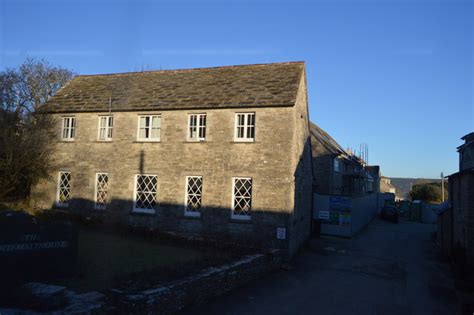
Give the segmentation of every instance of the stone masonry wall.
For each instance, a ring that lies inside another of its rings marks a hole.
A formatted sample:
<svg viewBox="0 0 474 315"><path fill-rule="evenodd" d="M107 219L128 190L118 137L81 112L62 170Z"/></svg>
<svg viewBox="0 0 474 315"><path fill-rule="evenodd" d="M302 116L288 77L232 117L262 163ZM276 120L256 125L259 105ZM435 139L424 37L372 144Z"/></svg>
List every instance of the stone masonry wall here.
<svg viewBox="0 0 474 315"><path fill-rule="evenodd" d="M32 198L35 207L50 208L55 204L59 171L70 171L72 175L72 199L69 203L69 211L102 217L106 221L126 223L165 231L192 234L209 237L226 238L241 242L252 242L259 246L269 247L288 248L288 234L286 240L276 240L276 227L286 227L295 205L295 168L294 161L299 160L302 148L294 145L295 124L307 126L307 112L298 107L298 115L305 116L295 123L295 107L277 108L200 110L178 110L143 112L112 112L114 119L113 139L109 142L98 141L98 117L107 113L96 113L56 114L58 135L58 142L55 149L56 171L52 172L50 178L33 187ZM155 215L132 214L135 174L158 174L158 208ZM231 220L232 194L232 177L251 177L253 182L252 193L252 212L250 221ZM203 192L201 218L184 217L185 187L185 176L203 175ZM138 114L162 114L161 142L137 142ZM241 143L233 141L236 112L256 112L256 128L255 143ZM205 142L187 142L188 113L207 113L207 138ZM97 172L109 173L109 195L111 202L105 211L93 210L95 190L95 176ZM59 140L62 116L74 116L76 120L76 136L74 141L66 142Z"/></svg>
<svg viewBox="0 0 474 315"><path fill-rule="evenodd" d="M466 255L469 263L474 265L474 173L462 173L451 178L450 179L450 199L454 216L453 227L454 238L453 242L455 246L458 242L466 251Z"/></svg>
<svg viewBox="0 0 474 315"><path fill-rule="evenodd" d="M235 262L218 267L212 267L180 280L164 285L137 292L128 292L118 289L111 290L111 302L118 313L129 314L172 314L177 312L190 305L198 305L204 303L217 296L223 295L231 290L243 285L248 282L256 279L268 273L279 269L281 262L281 257L279 251L273 251L265 254L260 254L245 256Z"/></svg>
<svg viewBox="0 0 474 315"><path fill-rule="evenodd" d="M309 236L311 231L312 209L312 185L313 181L312 172L312 165L311 142L309 126L309 119L307 93L305 78L305 74L303 73L299 88L293 117L295 129L293 143L295 155L293 156L294 184L294 193L293 197L294 209L290 218L289 229L289 235L291 235L289 247L290 256L292 256Z"/></svg>

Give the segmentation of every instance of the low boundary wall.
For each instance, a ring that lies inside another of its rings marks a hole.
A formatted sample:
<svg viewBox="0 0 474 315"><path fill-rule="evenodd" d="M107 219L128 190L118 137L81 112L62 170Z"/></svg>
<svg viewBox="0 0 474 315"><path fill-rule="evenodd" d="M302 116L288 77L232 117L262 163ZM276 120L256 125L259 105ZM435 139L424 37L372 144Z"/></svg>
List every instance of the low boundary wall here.
<svg viewBox="0 0 474 315"><path fill-rule="evenodd" d="M279 270L281 263L281 255L279 250L274 250L263 254L248 255L235 262L218 267L213 267L203 270L196 274L173 282L166 285L160 285L146 290L135 292L127 292L117 289L110 290L111 300L113 306L119 313L134 314L166 314L175 313L190 305L199 305L217 296L221 295L250 281L258 278L269 272Z"/></svg>

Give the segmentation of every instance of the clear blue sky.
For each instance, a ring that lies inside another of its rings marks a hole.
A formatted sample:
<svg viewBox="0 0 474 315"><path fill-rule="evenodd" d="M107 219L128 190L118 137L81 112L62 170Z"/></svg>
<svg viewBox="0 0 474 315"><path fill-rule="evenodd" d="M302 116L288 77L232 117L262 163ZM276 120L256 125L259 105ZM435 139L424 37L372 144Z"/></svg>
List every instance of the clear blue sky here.
<svg viewBox="0 0 474 315"><path fill-rule="evenodd" d="M456 171L458 162L456 147L461 144L460 137L474 130L473 77L473 30L474 10L473 1L442 0L306 1L291 0L213 1L44 1L0 0L0 69L17 66L28 56L42 58L82 74L118 72L146 69L167 69L302 60L306 62L311 119L325 129L344 147L358 148L361 142L369 143L370 164L380 164L384 175L398 177L438 177L440 172L451 173Z"/></svg>

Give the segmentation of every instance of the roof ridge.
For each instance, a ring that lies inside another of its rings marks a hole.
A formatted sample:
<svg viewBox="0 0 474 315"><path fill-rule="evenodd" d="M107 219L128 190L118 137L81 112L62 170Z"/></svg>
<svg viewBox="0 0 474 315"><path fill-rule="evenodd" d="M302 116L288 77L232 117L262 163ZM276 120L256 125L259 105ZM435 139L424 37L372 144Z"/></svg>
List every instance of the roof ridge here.
<svg viewBox="0 0 474 315"><path fill-rule="evenodd" d="M182 72L202 70L209 69L215 69L234 68L247 67L258 66L281 65L301 64L305 65L305 61L289 61L285 62L260 63L252 64L230 65L221 66L205 67L174 69L155 70L137 71L120 72L110 73L88 74L80 74L75 76L75 78L80 77L85 77L108 76L120 75L143 74L147 73L170 72Z"/></svg>

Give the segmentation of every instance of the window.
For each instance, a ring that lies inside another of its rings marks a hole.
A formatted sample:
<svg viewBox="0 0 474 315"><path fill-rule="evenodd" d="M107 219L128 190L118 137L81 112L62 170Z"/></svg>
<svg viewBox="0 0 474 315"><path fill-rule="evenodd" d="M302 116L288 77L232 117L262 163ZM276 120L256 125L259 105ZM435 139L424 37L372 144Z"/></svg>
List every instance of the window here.
<svg viewBox="0 0 474 315"><path fill-rule="evenodd" d="M98 134L99 140L107 141L109 141L112 139L113 123L113 117L111 116L100 116L99 119L99 136Z"/></svg>
<svg viewBox="0 0 474 315"><path fill-rule="evenodd" d="M157 203L157 175L144 175L140 174L136 175L135 182L136 182L135 186L134 207L133 211L137 212L148 213L154 213Z"/></svg>
<svg viewBox="0 0 474 315"><path fill-rule="evenodd" d="M147 116L139 116L139 123L138 140L145 141L160 141L161 131L161 116L157 115L149 115Z"/></svg>
<svg viewBox="0 0 474 315"><path fill-rule="evenodd" d="M69 172L59 172L57 199L56 205L62 207L68 207L68 203L70 199L71 195L71 173Z"/></svg>
<svg viewBox="0 0 474 315"><path fill-rule="evenodd" d="M202 202L202 176L187 176L186 179L186 198L185 211L185 215L190 216L200 216L200 210Z"/></svg>
<svg viewBox="0 0 474 315"><path fill-rule="evenodd" d="M206 137L206 114L190 114L189 117L188 140L200 141L204 141Z"/></svg>
<svg viewBox="0 0 474 315"><path fill-rule="evenodd" d="M95 209L99 210L103 210L106 209L107 204L108 200L108 174L106 173L97 173L96 176L96 184Z"/></svg>
<svg viewBox="0 0 474 315"><path fill-rule="evenodd" d="M255 135L255 113L237 113L235 117L235 141L254 141Z"/></svg>
<svg viewBox="0 0 474 315"><path fill-rule="evenodd" d="M340 172L341 170L341 163L340 159L336 157L335 159L334 157L334 171L336 172Z"/></svg>
<svg viewBox="0 0 474 315"><path fill-rule="evenodd" d="M63 117L62 132L62 139L65 140L69 141L74 140L75 134L75 117Z"/></svg>
<svg viewBox="0 0 474 315"><path fill-rule="evenodd" d="M233 200L232 219L245 219L249 220L250 218L251 205L252 193L252 178L233 178Z"/></svg>

